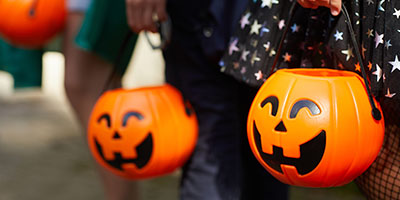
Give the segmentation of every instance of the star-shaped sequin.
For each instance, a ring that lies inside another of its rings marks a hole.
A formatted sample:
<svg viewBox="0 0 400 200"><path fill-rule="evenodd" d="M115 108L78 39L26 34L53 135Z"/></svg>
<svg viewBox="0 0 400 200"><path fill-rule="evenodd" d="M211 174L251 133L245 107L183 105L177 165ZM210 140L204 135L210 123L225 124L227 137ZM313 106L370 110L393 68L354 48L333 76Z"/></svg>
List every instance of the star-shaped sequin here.
<svg viewBox="0 0 400 200"><path fill-rule="evenodd" d="M241 58L243 61L247 61L247 56L249 55L250 51L244 50L243 52L242 50Z"/></svg>
<svg viewBox="0 0 400 200"><path fill-rule="evenodd" d="M259 21L255 20L252 25L251 27L250 34L255 33L255 34L259 34L259 31L262 25L257 22Z"/></svg>
<svg viewBox="0 0 400 200"><path fill-rule="evenodd" d="M291 27L292 33L300 31L299 30L300 26L296 25L298 24L293 24Z"/></svg>
<svg viewBox="0 0 400 200"><path fill-rule="evenodd" d="M271 8L272 6L272 4L279 4L279 1L277 0L262 0L261 8L262 7L263 8L267 6L267 7Z"/></svg>
<svg viewBox="0 0 400 200"><path fill-rule="evenodd" d="M398 20L400 16L400 10L398 10L395 8L394 7L395 12L392 14L397 17Z"/></svg>
<svg viewBox="0 0 400 200"><path fill-rule="evenodd" d="M261 7L263 8L267 6L270 8L272 7L272 0L262 0Z"/></svg>
<svg viewBox="0 0 400 200"><path fill-rule="evenodd" d="M285 26L285 19L284 21L283 19L279 21L278 26L281 31Z"/></svg>
<svg viewBox="0 0 400 200"><path fill-rule="evenodd" d="M307 59L302 59L301 62L300 66L303 67L307 67L311 65L311 62Z"/></svg>
<svg viewBox="0 0 400 200"><path fill-rule="evenodd" d="M258 72L254 74L256 78L256 80L260 80L263 78L263 74L260 69Z"/></svg>
<svg viewBox="0 0 400 200"><path fill-rule="evenodd" d="M290 62L291 60L291 58L292 56L286 52L285 55L282 56L284 60L284 62Z"/></svg>
<svg viewBox="0 0 400 200"><path fill-rule="evenodd" d="M347 61L351 58L349 57L354 57L352 50L352 49L349 45L347 50L343 50L340 52L346 55L346 61Z"/></svg>
<svg viewBox="0 0 400 200"><path fill-rule="evenodd" d="M368 68L371 72L372 67L372 63L370 62L369 62L367 68L368 66Z"/></svg>
<svg viewBox="0 0 400 200"><path fill-rule="evenodd" d="M241 74L245 74L247 70L247 68L246 67L242 67L240 71Z"/></svg>
<svg viewBox="0 0 400 200"><path fill-rule="evenodd" d="M263 44L263 48L264 47L266 52L268 52L270 48L270 42L269 41L265 44Z"/></svg>
<svg viewBox="0 0 400 200"><path fill-rule="evenodd" d="M391 73L395 71L396 69L399 70L400 70L400 60L399 62L398 57L396 54L395 59L394 61L388 62L393 66L391 72Z"/></svg>
<svg viewBox="0 0 400 200"><path fill-rule="evenodd" d="M361 48L361 52L364 59L365 57L365 52L368 50L364 47L364 43L362 43Z"/></svg>
<svg viewBox="0 0 400 200"><path fill-rule="evenodd" d="M384 5L382 4L386 1L385 0L381 0L379 3L378 10L382 11L383 13L385 10L382 5Z"/></svg>
<svg viewBox="0 0 400 200"><path fill-rule="evenodd" d="M239 62L233 62L233 66L236 71L239 67L240 67Z"/></svg>
<svg viewBox="0 0 400 200"><path fill-rule="evenodd" d="M277 52L273 49L272 49L269 54L270 57L274 56L276 53Z"/></svg>
<svg viewBox="0 0 400 200"><path fill-rule="evenodd" d="M229 46L229 55L233 55L231 54L235 51L237 51L240 49L237 47L238 39L237 38L233 40Z"/></svg>
<svg viewBox="0 0 400 200"><path fill-rule="evenodd" d="M384 36L384 34L380 34L377 32L375 32L375 40L376 48L377 48L379 44L384 44L383 38Z"/></svg>
<svg viewBox="0 0 400 200"><path fill-rule="evenodd" d="M260 36L262 37L264 34L265 33L271 32L270 31L268 28L264 27L264 24L263 27L262 26Z"/></svg>
<svg viewBox="0 0 400 200"><path fill-rule="evenodd" d="M250 13L245 13L247 14L243 16L240 21L241 29L244 29L245 26L249 24L250 24L249 19L251 15Z"/></svg>
<svg viewBox="0 0 400 200"><path fill-rule="evenodd" d="M222 60L219 61L219 66L222 67L226 66L225 65L224 61Z"/></svg>
<svg viewBox="0 0 400 200"><path fill-rule="evenodd" d="M377 76L376 82L380 82L379 81L382 77L382 70L378 64L376 64L376 71L372 72L372 74Z"/></svg>
<svg viewBox="0 0 400 200"><path fill-rule="evenodd" d="M361 69L359 61L356 65L355 63L355 71L360 71L361 73Z"/></svg>
<svg viewBox="0 0 400 200"><path fill-rule="evenodd" d="M387 94L386 92L385 97L389 98L393 98L394 95L395 97L396 93L391 93L389 87L387 90Z"/></svg>
<svg viewBox="0 0 400 200"><path fill-rule="evenodd" d="M339 32L337 29L336 32L334 35L336 41L341 40L343 40L343 32Z"/></svg>
<svg viewBox="0 0 400 200"><path fill-rule="evenodd" d="M367 33L366 33L368 37L368 38L373 37L373 29L368 29Z"/></svg>
<svg viewBox="0 0 400 200"><path fill-rule="evenodd" d="M389 42L392 40L387 40L385 43L385 47L386 47L388 51L390 46L391 48L392 44Z"/></svg>
<svg viewBox="0 0 400 200"><path fill-rule="evenodd" d="M256 61L260 61L260 59L261 58L257 57L257 51L255 51L252 55L252 56L250 61L253 66Z"/></svg>

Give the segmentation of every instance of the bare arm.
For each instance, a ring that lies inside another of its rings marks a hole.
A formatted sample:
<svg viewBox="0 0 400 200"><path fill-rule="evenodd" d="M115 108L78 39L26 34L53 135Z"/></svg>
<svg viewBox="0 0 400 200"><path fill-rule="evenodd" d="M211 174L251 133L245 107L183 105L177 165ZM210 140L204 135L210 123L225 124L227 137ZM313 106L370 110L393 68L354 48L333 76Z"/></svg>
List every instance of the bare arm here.
<svg viewBox="0 0 400 200"><path fill-rule="evenodd" d="M166 8L166 0L126 0L126 6L127 20L130 27L134 32L138 33L144 30L146 31L157 32L157 28L155 24L155 16L159 21L163 21L167 19Z"/></svg>

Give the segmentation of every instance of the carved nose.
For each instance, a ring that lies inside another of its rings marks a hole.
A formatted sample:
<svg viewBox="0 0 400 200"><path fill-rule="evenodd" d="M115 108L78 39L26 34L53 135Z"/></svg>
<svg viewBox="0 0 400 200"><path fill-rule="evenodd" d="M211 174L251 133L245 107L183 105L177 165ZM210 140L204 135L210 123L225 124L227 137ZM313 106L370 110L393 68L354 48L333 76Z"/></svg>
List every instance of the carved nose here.
<svg viewBox="0 0 400 200"><path fill-rule="evenodd" d="M121 137L119 133L117 132L115 132L114 136L113 134L113 139L120 139Z"/></svg>
<svg viewBox="0 0 400 200"><path fill-rule="evenodd" d="M283 132L287 132L287 130L282 120L281 120L279 124L275 127L275 131Z"/></svg>

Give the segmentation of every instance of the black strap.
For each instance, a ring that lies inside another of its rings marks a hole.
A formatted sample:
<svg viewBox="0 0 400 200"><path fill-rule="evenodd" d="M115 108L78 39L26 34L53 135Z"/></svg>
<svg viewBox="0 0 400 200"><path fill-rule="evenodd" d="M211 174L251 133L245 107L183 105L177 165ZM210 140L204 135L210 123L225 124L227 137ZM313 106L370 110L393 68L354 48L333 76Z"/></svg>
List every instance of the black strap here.
<svg viewBox="0 0 400 200"><path fill-rule="evenodd" d="M377 120L381 120L382 116L381 112L377 108L373 100L372 92L371 91L365 70L364 64L362 59L357 41L355 35L351 22L351 20L344 4L342 4L342 12L345 18L345 21L348 27L349 32L351 39L352 44L355 50L355 54L358 61L359 61L363 79L366 87L367 93L372 110L371 112L374 119ZM294 13L298 6L297 2L294 2L291 7L289 13L288 20L288 24L285 28L282 34L279 45L273 64L269 73L267 74L271 75L275 72L274 71L278 62L284 41L286 37L287 33L289 29L289 24L291 24L293 19Z"/></svg>
<svg viewBox="0 0 400 200"><path fill-rule="evenodd" d="M282 33L278 47L277 52L272 65L269 73L266 74L270 75L268 77L273 74L279 59L283 45L285 39L289 29L289 26L292 22L293 17L296 10L299 5L298 5L297 1L293 1L295 2L291 5L289 12L288 21L287 25L288 24L284 29L283 33Z"/></svg>
<svg viewBox="0 0 400 200"><path fill-rule="evenodd" d="M372 94L367 78L363 61L360 52L359 48L351 22L349 15L346 8L344 4L342 4L342 12L344 15L346 19L345 21L348 27L348 28L350 35L352 44L355 50L355 54L358 61L359 61L363 79L365 84L370 104L371 104L372 111L372 115L375 120L380 120L382 119L382 115L380 111L377 108L373 100Z"/></svg>

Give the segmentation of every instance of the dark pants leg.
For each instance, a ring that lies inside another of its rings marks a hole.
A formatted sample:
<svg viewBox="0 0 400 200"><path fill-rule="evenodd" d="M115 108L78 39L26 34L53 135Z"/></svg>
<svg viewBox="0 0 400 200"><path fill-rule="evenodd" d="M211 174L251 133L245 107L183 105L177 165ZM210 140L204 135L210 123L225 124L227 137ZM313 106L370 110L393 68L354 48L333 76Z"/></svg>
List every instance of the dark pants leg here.
<svg viewBox="0 0 400 200"><path fill-rule="evenodd" d="M182 48L174 39L164 52L166 63L166 74L167 82L178 88L191 103L197 114L199 126L199 136L197 145L193 155L183 170L180 196L182 200L254 200L273 199L282 200L287 199L287 186L279 182L269 175L256 160L251 152L247 141L246 124L248 111L256 90L238 82L232 78L221 73L217 65L207 61L200 48L194 46L190 48Z"/></svg>

